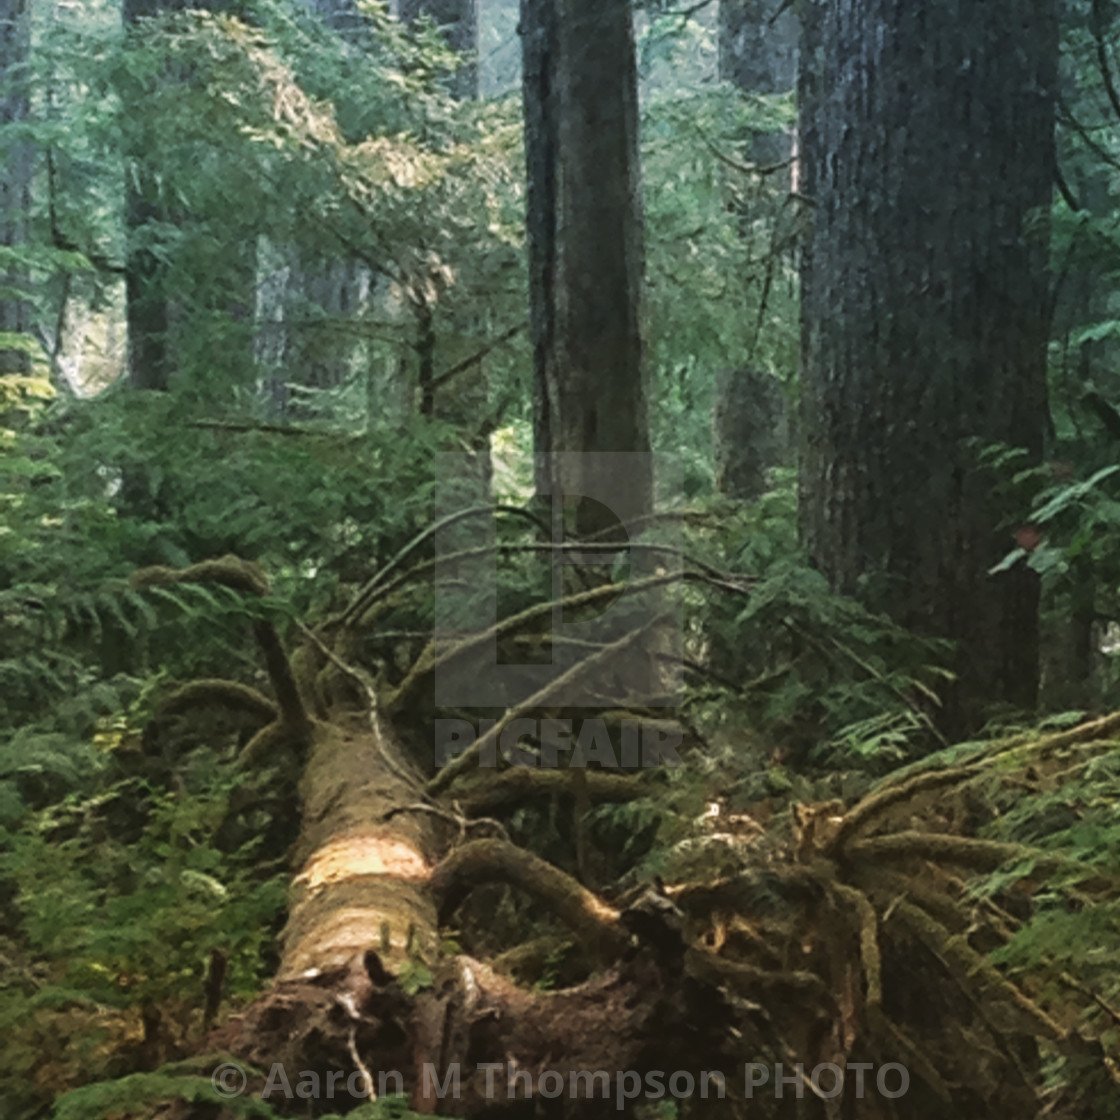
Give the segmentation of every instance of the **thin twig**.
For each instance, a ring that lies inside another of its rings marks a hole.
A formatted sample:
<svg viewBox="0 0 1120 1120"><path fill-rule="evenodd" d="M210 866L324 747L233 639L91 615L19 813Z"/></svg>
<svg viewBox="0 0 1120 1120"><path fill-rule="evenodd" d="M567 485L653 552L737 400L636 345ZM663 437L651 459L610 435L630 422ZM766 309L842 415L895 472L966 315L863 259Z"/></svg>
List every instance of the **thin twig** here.
<svg viewBox="0 0 1120 1120"><path fill-rule="evenodd" d="M551 531L536 515L519 507L503 505L487 505L460 510L441 519L419 533L380 569L359 591L349 606L338 616L327 624L345 625L365 612L367 608L367 598L374 593L385 579L422 545L439 531L469 518L487 515L503 514L522 517L537 526L547 536Z"/></svg>
<svg viewBox="0 0 1120 1120"><path fill-rule="evenodd" d="M437 390L442 387L454 377L472 367L494 350L527 329L529 323L525 322L508 329L473 354L432 379L431 388Z"/></svg>
<svg viewBox="0 0 1120 1120"><path fill-rule="evenodd" d="M339 669L359 684L366 696L370 723L377 749L388 769L398 778L413 787L420 787L421 783L417 776L407 772L392 759L384 746L383 735L378 716L379 701L374 683L364 671L345 662L310 629L302 623L297 622L298 627L305 637L315 645L318 650Z"/></svg>

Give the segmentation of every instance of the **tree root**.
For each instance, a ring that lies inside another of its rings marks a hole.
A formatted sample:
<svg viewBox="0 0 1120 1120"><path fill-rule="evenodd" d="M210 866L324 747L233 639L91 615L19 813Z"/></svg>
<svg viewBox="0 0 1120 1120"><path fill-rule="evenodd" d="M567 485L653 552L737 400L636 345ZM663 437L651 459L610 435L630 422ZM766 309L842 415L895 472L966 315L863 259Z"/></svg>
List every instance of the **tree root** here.
<svg viewBox="0 0 1120 1120"><path fill-rule="evenodd" d="M619 913L562 871L528 851L499 840L475 840L457 848L437 866L432 875L430 885L441 921L449 917L475 887L490 882L503 882L520 889L541 901L571 930L593 959L605 964L617 959L628 945L629 937L620 923Z"/></svg>
<svg viewBox="0 0 1120 1120"><path fill-rule="evenodd" d="M1014 859L1035 858L1041 864L1051 865L1068 861L1057 859L1051 854L1019 844L963 837L948 834L913 831L901 831L849 844L842 854L845 859L881 862L901 862L914 859L924 859L952 864L980 871L990 871Z"/></svg>
<svg viewBox="0 0 1120 1120"><path fill-rule="evenodd" d="M989 959L973 950L962 936L953 934L919 907L904 901L897 905L895 912L936 957L942 958L966 988L978 980L994 996L1004 999L1020 1012L1029 1031L1052 1041L1064 1040L1066 1033L1045 1011L1002 974Z"/></svg>
<svg viewBox="0 0 1120 1120"><path fill-rule="evenodd" d="M841 902L854 909L859 922L861 964L866 984L866 1007L876 1007L882 1004L882 967L877 920L874 907L865 893L853 887L834 881L828 886Z"/></svg>
<svg viewBox="0 0 1120 1120"><path fill-rule="evenodd" d="M825 850L827 855L838 852L858 833L868 828L889 809L921 793L962 782L979 773L981 768L974 765L918 774L902 783L887 786L864 798L845 814L832 840Z"/></svg>

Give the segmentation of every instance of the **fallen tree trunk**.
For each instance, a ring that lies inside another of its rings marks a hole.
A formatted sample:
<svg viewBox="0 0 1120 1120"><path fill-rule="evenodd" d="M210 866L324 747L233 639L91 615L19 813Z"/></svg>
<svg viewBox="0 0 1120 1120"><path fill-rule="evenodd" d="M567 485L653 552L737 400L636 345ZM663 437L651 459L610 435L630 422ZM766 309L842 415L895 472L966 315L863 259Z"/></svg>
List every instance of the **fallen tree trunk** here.
<svg viewBox="0 0 1120 1120"><path fill-rule="evenodd" d="M368 729L330 724L316 727L302 784L303 814L289 917L278 976L269 992L210 1039L209 1046L267 1071L280 1061L294 1085L296 1071L314 1071L324 1086L331 1072L368 1072L374 1091L403 1086L417 1112L480 1117L525 1105L507 1093L509 1075L522 1070L536 1089L542 1075L559 1076L570 1106L571 1075L607 1071L610 1084L595 1083L604 1115L614 1111L619 1092L632 1093L631 1084L618 1084L619 1071L644 1075L650 1070L711 1068L742 1018L716 987L686 974L683 944L638 946L615 912L562 873L503 841L473 841L437 863L448 824L422 800L421 786L407 781L408 763L391 738ZM482 963L462 955L440 956L438 921L475 883L508 880L546 901L609 968L576 989L550 993L525 992ZM583 1099L579 1115L593 1115L591 1100ZM368 1087L358 1082L357 1100Z"/></svg>
<svg viewBox="0 0 1120 1120"><path fill-rule="evenodd" d="M279 969L270 991L207 1038L206 1049L232 1056L246 1079L233 1085L243 1094L260 1096L281 1114L319 1115L389 1090L407 1092L414 1111L452 1116L504 1114L538 1107L554 1083L562 1085L558 1108L588 1116L611 1113L640 1095L635 1083L655 1070L688 1071L731 1069L727 1040L751 1033L750 1016L714 984L686 971L682 932L654 916L641 941L626 926L642 909L622 915L561 871L501 839L453 843L469 822L425 793L425 777L408 757L388 723L341 710L327 720L311 721L268 623L256 627L280 701L274 711L258 701L253 710L276 716L245 749L246 757L294 746L304 752L299 835L293 850L294 875ZM439 925L475 885L506 881L535 897L568 926L600 972L579 987L548 993L523 990L481 962L461 954L441 954ZM137 584L207 579L256 596L268 592L259 572L233 558L177 572L160 569L138 574ZM202 1118L213 1105L183 1105L180 1115ZM173 710L184 705L183 690L168 703ZM294 1092L302 1076L308 1099ZM207 696L224 692L210 681Z"/></svg>
<svg viewBox="0 0 1120 1120"><path fill-rule="evenodd" d="M495 822L469 821L445 784L420 770L393 726L379 716L375 685L316 638L319 668L298 686L269 623L256 623L277 699L275 705L208 681L203 691L271 719L244 751L253 759L266 750L294 750L302 761L300 826L293 850L293 881L279 969L269 990L205 1039L216 1092L174 1107L178 1120L214 1120L216 1104L231 1116L263 1101L277 1114L316 1117L348 1112L371 1095L404 1092L417 1113L475 1117L618 1115L674 1096L683 1115L890 1119L956 1116L986 1120L1000 1106L1034 1114L1041 1102L1040 1042L1107 1067L1098 1042L1071 1029L1076 1004L1040 1001L1038 986L1008 977L969 943L970 936L1006 942L1013 919L996 907L978 906L957 874L1042 855L1024 847L914 829L914 805L1023 760L1037 770L1077 742L1091 745L1114 731L1115 718L1038 740L1016 739L973 754L965 765L935 766L886 783L851 809L834 802L794 807L794 838L758 846L738 875L652 887L628 906L612 905L542 859L493 835ZM474 888L495 882L525 893L569 931L592 970L585 982L550 993L520 987L485 963L441 942L441 928ZM209 579L257 596L268 593L260 573L234 559L180 571L148 573L139 582ZM367 711L304 695L332 667L358 684ZM895 1105L902 1076L906 1107Z"/></svg>

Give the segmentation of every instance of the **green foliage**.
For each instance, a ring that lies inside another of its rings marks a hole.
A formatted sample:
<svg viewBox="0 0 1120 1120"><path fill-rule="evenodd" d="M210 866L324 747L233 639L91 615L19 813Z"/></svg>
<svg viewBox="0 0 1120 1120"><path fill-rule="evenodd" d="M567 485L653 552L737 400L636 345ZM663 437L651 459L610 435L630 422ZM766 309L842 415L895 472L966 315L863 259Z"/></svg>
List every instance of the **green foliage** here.
<svg viewBox="0 0 1120 1120"><path fill-rule="evenodd" d="M173 789L162 789L146 777L121 776L133 763L119 746L84 782L85 790L54 797L52 805L0 830L0 877L7 899L0 936L14 963L0 986L0 1027L8 1041L0 1065L0 1087L18 1116L17 1102L31 1110L40 1094L113 1071L132 1017L140 1007L164 1007L185 1029L201 1012L204 968L211 952L220 951L227 961L225 996L236 1004L256 993L273 965L273 943L286 900L286 876L277 872L264 828L252 821L247 841L228 846L231 797L245 779L206 750L181 762ZM96 1090L93 1097L67 1098L66 1109L93 1108L92 1100L118 1101L113 1093L150 1093L167 1088L158 1079ZM67 1056L48 1085L33 1086L30 1074L61 1043Z"/></svg>
<svg viewBox="0 0 1120 1120"><path fill-rule="evenodd" d="M710 409L717 370L749 367L773 372L793 392L797 358L797 308L793 251L801 228L801 215L774 177L751 172L749 150L752 130L773 130L791 122L791 107L787 99L758 99L748 102L732 89L711 94L674 90L649 100L643 118L643 168L647 231L647 348L653 376L654 447L683 457L683 473L711 479Z"/></svg>
<svg viewBox="0 0 1120 1120"><path fill-rule="evenodd" d="M416 1113L409 1108L406 1097L397 1095L389 1095L374 1101L370 1101L347 1113L344 1117L334 1114L324 1117L323 1120L422 1120L422 1114Z"/></svg>
<svg viewBox="0 0 1120 1120"><path fill-rule="evenodd" d="M120 1113L129 1113L164 1102L179 1101L219 1106L237 1116L258 1117L270 1120L279 1116L266 1102L251 1095L231 1098L217 1091L209 1078L176 1075L170 1072L157 1071L150 1073L138 1073L110 1081L98 1082L72 1091L58 1099L51 1114L52 1120L97 1120Z"/></svg>
<svg viewBox="0 0 1120 1120"><path fill-rule="evenodd" d="M1029 972L1052 999L1085 997L1080 1028L1103 1041L1106 1052L1112 1052L1118 1039L1111 1010L1120 996L1120 982L1111 963L1120 951L1120 904L1113 894L1117 871L1118 829L1115 809L1120 795L1120 756L1114 743L1073 744L1042 764L1044 772L1056 771L1056 778L1031 781L1027 792L995 775L977 793L993 820L984 832L994 838L1029 844L1032 848L1061 855L1068 863L1042 870L1035 858L1020 859L975 883L972 891L977 898L993 898L1021 913L1024 898L1032 898L1026 916L992 958L1014 975ZM1100 1070L1084 1067L1077 1054L1057 1052L1050 1061L1050 1081L1073 1085L1102 1100L1115 1098L1099 1081Z"/></svg>
<svg viewBox="0 0 1120 1120"><path fill-rule="evenodd" d="M198 993L198 969L209 948L221 948L229 957L229 992L237 999L257 990L263 953L269 946L272 923L284 905L285 887L281 877L258 881L259 838L233 854L218 850L213 839L226 815L233 781L227 771L211 778L196 759L191 775L199 793L162 793L135 779L119 781L92 796L72 795L3 837L0 872L15 891L22 933L31 952L52 965L54 986L82 990L102 1003L188 998Z"/></svg>
<svg viewBox="0 0 1120 1120"><path fill-rule="evenodd" d="M1056 536L1055 543L1031 540L1028 547L1021 546L1012 550L992 569L993 573L1005 570L1021 562L1043 575L1067 576L1074 562L1085 559L1099 569L1102 562L1111 559L1110 538L1120 527L1120 503L1112 495L1116 484L1106 487L1102 484L1120 472L1120 466L1110 465L1096 470L1087 479L1044 487L1037 493L1029 517L1030 524Z"/></svg>
<svg viewBox="0 0 1120 1120"><path fill-rule="evenodd" d="M430 969L425 962L417 958L411 958L402 966L397 978L403 990L408 994L414 996L433 985L433 977Z"/></svg>
<svg viewBox="0 0 1120 1120"><path fill-rule="evenodd" d="M256 665L245 622L264 615L279 623L326 608L376 569L431 517L434 454L456 436L451 424L417 417L408 395L421 304L433 311L435 370L449 368L522 319L520 135L514 104L458 106L443 92L440 77L452 60L433 32L408 33L373 4L356 39L329 30L302 8L261 0L233 16L182 12L121 30L110 7L60 8L38 30L34 140L51 149L51 199L36 194L35 243L10 250L3 264L27 270L35 322L57 324L58 334L0 340L36 355L51 349L52 369L0 381L0 839L0 939L15 964L0 987L0 1027L9 1039L0 1075L11 1116L32 1115L61 1086L113 1073L139 1006L161 1006L184 1028L198 1019L203 967L212 949L227 956L226 996L246 1000L268 972L285 890L276 862L291 836L267 775L237 787L226 753L174 727L156 749L137 740L161 677L252 676ZM167 395L109 390L94 402L66 400L46 409L55 382L100 389L103 369L71 364L63 325L72 314L98 332L122 312L121 264L142 254L153 264L166 303L175 377ZM261 561L274 581L271 601L250 603L222 588L177 585L130 591L129 574L145 564L180 565L230 552ZM98 1115L155 1096L213 1100L206 1085L160 1074L88 1089L59 1103L59 1116ZM311 278L284 295L285 344L277 355L258 350L250 310L257 281L269 267ZM499 409L522 394L523 354L516 339L489 359L490 390ZM359 261L367 276L364 303L341 316L314 285ZM126 185L145 217L125 230L119 203ZM431 983L419 961L414 983Z"/></svg>
<svg viewBox="0 0 1120 1120"><path fill-rule="evenodd" d="M795 481L790 471L778 475L778 485L759 501L722 519L717 539L706 533L702 539L722 552L716 566L756 578L746 598L707 596L700 614L699 653L705 649L715 679L733 685L751 725L793 750L797 759L832 766L881 766L897 762L913 750L928 750L932 744L931 719L938 706L938 691L952 676L945 667L950 651L948 643L919 639L850 599L832 593L824 577L807 566L797 544Z"/></svg>
<svg viewBox="0 0 1120 1120"><path fill-rule="evenodd" d="M1120 467L1108 461L1091 469L1087 464L1085 477L1080 478L1071 464L1063 464L1058 480L1046 469L1024 470L1015 475L1021 487L1031 488L1034 494L1015 536L1017 542L993 568L993 573L1024 565L1040 575L1044 600L1044 640L1059 653L1071 620L1089 629L1085 641L1090 645L1082 661L1091 678L1074 682L1081 687L1058 702L1113 705L1119 696L1120 674L1115 663L1115 643L1106 640L1110 631L1120 620L1120 563L1120 501L1117 477ZM1059 662L1056 673L1067 671Z"/></svg>

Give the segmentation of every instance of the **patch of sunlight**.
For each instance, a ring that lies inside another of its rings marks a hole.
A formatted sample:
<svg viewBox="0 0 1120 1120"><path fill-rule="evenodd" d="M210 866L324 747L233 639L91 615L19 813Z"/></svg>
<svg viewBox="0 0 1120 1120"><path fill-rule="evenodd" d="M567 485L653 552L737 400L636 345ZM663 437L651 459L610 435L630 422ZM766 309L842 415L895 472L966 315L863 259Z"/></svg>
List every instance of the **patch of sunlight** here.
<svg viewBox="0 0 1120 1120"><path fill-rule="evenodd" d="M490 440L490 447L492 467L492 493L496 501L518 504L528 501L534 493L532 448L532 428L527 422L519 421L493 431Z"/></svg>
<svg viewBox="0 0 1120 1120"><path fill-rule="evenodd" d="M420 853L407 843L388 835L377 833L354 833L330 842L313 853L296 879L297 883L306 885L312 889L366 875L382 875L405 880L426 881L431 870Z"/></svg>

